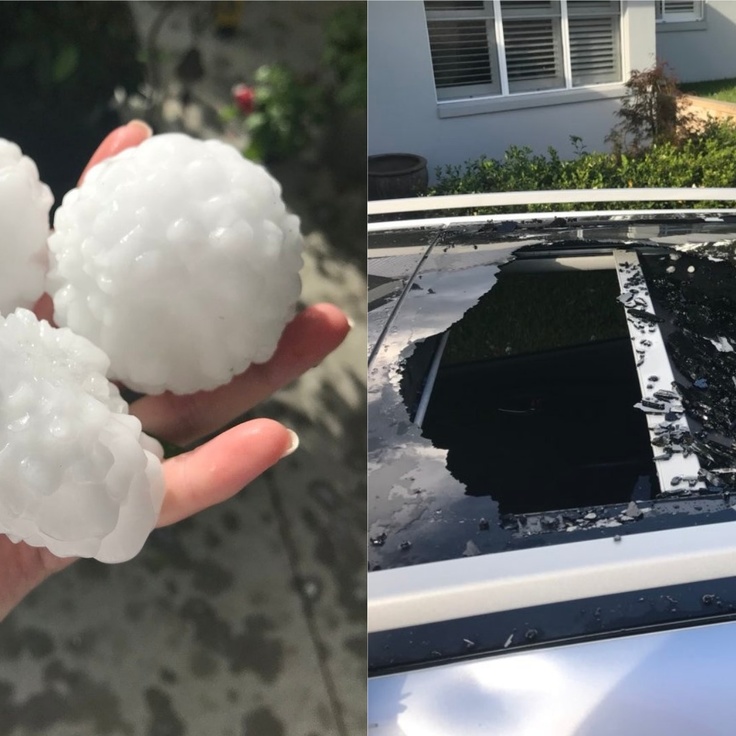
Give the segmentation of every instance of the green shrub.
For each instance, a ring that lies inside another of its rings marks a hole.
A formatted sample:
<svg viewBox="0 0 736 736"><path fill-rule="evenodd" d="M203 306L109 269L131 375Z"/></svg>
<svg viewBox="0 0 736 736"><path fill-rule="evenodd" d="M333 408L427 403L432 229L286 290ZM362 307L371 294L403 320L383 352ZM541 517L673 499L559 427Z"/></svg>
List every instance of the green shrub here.
<svg viewBox="0 0 736 736"><path fill-rule="evenodd" d="M702 131L690 134L680 141L659 143L631 154L620 153L586 152L579 138L571 137L577 153L574 158L564 161L552 147L544 154L534 154L531 148L511 146L500 161L483 157L460 166L448 166L436 169L436 183L430 190L430 195L581 189L667 187L736 187L736 125L729 122L709 121ZM562 205L533 205L526 207L483 208L472 212L476 214L492 214L513 211L535 211L633 208L631 203L612 202ZM716 202L640 202L637 207L658 209L684 207L714 207Z"/></svg>
<svg viewBox="0 0 736 736"><path fill-rule="evenodd" d="M310 127L314 122L318 112L310 98L310 87L286 65L276 63L259 67L256 72L254 89L256 110L245 118L245 126L250 136L250 142L245 154L250 159L271 163L277 160L283 160L295 155L307 145L311 137Z"/></svg>

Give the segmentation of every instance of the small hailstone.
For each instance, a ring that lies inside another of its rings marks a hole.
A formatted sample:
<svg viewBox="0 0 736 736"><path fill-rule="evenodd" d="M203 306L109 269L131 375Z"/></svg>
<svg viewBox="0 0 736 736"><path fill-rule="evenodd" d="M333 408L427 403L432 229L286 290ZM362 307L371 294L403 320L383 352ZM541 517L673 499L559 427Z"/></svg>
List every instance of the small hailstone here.
<svg viewBox="0 0 736 736"><path fill-rule="evenodd" d="M50 189L40 181L36 164L28 157L23 155L20 148L15 144L0 137L0 314L8 314L18 307L32 307L44 291L44 284L47 267L47 240L49 233L49 213L53 200Z"/></svg>
<svg viewBox="0 0 736 736"><path fill-rule="evenodd" d="M298 218L286 212L279 185L262 167L243 158L234 148L218 141L200 141L181 134L165 134L154 137L93 167L80 187L67 193L55 219L55 233L50 237L51 265L47 290L53 296L56 322L91 340L110 356L110 377L145 393L189 393L222 385L254 363L265 362L272 356L284 327L293 315L301 288L300 273L303 245Z"/></svg>
<svg viewBox="0 0 736 736"><path fill-rule="evenodd" d="M102 562L120 562L131 558L139 551L158 518L164 491L160 444L141 432L140 420L131 416L116 386L104 378L109 363L104 353L85 339L66 329L55 329L26 310L20 309L0 321L0 462L0 531L14 542L23 541L35 547L45 547L58 556L95 557Z"/></svg>

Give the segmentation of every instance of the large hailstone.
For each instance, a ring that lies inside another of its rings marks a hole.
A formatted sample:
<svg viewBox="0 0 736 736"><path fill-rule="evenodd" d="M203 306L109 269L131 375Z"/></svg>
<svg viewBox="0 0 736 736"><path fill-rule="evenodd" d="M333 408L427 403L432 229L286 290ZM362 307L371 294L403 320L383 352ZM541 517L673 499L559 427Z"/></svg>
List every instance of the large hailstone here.
<svg viewBox="0 0 736 736"><path fill-rule="evenodd" d="M55 321L88 338L107 353L111 361L110 377L138 391L189 393L222 385L254 363L266 362L273 354L284 326L291 319L302 286L299 277L303 245L297 217L286 212L279 185L262 167L243 158L234 148L218 141L200 141L181 134L165 134L154 137L93 167L80 187L67 193L55 218L55 233L50 237L51 267L47 289L54 299Z"/></svg>
<svg viewBox="0 0 736 736"><path fill-rule="evenodd" d="M159 516L164 490L160 444L142 433L139 420L127 414L127 407L115 385L106 380L107 357L88 341L66 329L54 329L46 322L39 322L30 311L20 309L0 321L0 479L0 531L14 542L22 540L35 547L47 547L54 555L94 557L103 562L123 562L138 553Z"/></svg>
<svg viewBox="0 0 736 736"><path fill-rule="evenodd" d="M54 200L50 189L40 181L36 165L29 157L24 156L16 144L0 138L0 314L8 314L17 307L31 308L43 293L47 264L47 240L49 233L49 212Z"/></svg>

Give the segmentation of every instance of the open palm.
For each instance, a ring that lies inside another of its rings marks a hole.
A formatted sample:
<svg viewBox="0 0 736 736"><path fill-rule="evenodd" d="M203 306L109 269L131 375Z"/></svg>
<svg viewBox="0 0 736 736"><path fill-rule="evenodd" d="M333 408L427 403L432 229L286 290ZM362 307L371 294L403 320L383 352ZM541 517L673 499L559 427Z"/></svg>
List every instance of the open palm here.
<svg viewBox="0 0 736 736"><path fill-rule="evenodd" d="M189 444L218 430L318 363L341 343L349 331L348 320L340 310L328 303L305 308L286 328L275 354L267 363L255 365L226 385L212 391L180 396L168 393L140 398L131 404L129 411L141 420L145 432L180 445ZM169 525L229 498L294 448L294 435L277 421L258 419L240 424L193 450L165 461L163 465L166 489L158 526ZM45 549L31 547L23 543L14 544L0 534L0 620L26 595L47 577L72 563L73 559L56 557ZM142 141L151 134L145 125L132 123L112 132L94 154L85 171L101 160ZM49 319L53 316L50 299L45 295L34 309L39 317Z"/></svg>

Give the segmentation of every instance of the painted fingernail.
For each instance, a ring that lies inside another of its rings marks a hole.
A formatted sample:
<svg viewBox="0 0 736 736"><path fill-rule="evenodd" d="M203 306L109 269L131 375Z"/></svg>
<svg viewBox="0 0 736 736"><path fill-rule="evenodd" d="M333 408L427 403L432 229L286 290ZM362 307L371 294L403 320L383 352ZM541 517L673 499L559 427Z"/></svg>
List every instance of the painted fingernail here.
<svg viewBox="0 0 736 736"><path fill-rule="evenodd" d="M292 454L299 446L299 437L294 431L289 429L288 431L290 436L291 441L289 446L286 450L281 457L282 459Z"/></svg>
<svg viewBox="0 0 736 736"><path fill-rule="evenodd" d="M137 127L142 129L149 137L153 135L153 130L145 121L138 119L134 119L128 122L127 127Z"/></svg>

